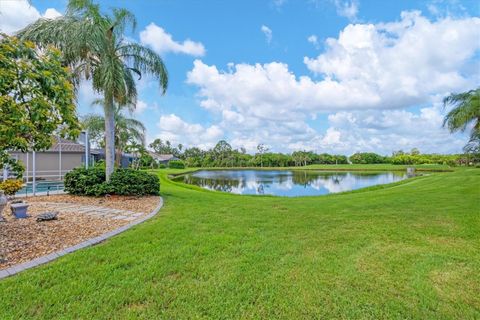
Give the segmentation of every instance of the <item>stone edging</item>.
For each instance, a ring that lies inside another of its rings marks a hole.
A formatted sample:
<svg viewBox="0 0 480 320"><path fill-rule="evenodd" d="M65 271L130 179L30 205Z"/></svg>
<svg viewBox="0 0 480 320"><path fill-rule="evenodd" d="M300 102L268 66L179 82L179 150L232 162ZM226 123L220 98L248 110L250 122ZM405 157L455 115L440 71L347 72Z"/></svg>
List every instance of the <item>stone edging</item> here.
<svg viewBox="0 0 480 320"><path fill-rule="evenodd" d="M46 263L54 260L69 253L97 244L107 239L125 231L130 228L147 220L151 218L157 214L163 205L163 198L161 197L158 205L152 212L145 216L126 225L101 235L84 241L78 244L49 254L23 263L17 264L5 269L0 270L0 279L2 279L16 274L23 271Z"/></svg>

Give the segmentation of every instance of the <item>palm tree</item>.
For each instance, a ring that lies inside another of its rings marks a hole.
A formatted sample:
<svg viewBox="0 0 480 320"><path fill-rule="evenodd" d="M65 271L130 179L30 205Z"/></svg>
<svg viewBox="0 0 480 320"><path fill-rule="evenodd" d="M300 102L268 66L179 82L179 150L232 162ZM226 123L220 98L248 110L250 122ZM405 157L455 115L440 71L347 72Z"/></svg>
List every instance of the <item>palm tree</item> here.
<svg viewBox="0 0 480 320"><path fill-rule="evenodd" d="M473 126L470 133L470 139L468 143L464 148L466 152L471 152L474 150L479 150L480 138L480 88L462 93L450 95L443 99L444 107L452 104L453 108L445 117L443 127L447 126L451 132L458 132L456 131L464 132L470 124Z"/></svg>
<svg viewBox="0 0 480 320"><path fill-rule="evenodd" d="M133 118L129 118L123 113L124 106L116 106L114 111L115 129L114 127L115 137L114 139L116 148L115 151L115 160L118 167L121 162L121 157L124 150L130 145L145 145L145 133L146 129L143 123ZM94 140L96 140L101 144L105 144L103 139L100 138L105 136L105 127L106 120L104 116L93 114L89 114L84 117L82 121L83 127L88 130Z"/></svg>
<svg viewBox="0 0 480 320"><path fill-rule="evenodd" d="M33 41L41 47L49 45L54 45L62 51L65 62L73 72L73 81L77 86L82 79L91 80L94 91L103 94L104 102L105 125L106 177L108 181L114 169L115 137L115 104L123 105L129 102L136 104L137 93L134 75L141 77L145 72L157 79L164 94L168 84L168 76L166 68L161 57L152 50L139 44L127 41L124 36L125 29L130 26L134 30L136 23L134 15L127 10L114 8L109 15L101 13L98 5L89 0L70 0L65 15L54 19L39 19L18 33L19 37Z"/></svg>

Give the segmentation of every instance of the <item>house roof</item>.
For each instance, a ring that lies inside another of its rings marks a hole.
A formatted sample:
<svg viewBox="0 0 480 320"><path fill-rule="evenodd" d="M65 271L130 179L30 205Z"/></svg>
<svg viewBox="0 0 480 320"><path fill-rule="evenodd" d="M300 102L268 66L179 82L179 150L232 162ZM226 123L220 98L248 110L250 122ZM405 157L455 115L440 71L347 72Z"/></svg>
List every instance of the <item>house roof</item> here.
<svg viewBox="0 0 480 320"><path fill-rule="evenodd" d="M57 138L54 140L56 140L52 147L45 151L50 152L60 152L58 151L67 152L85 152L85 146L79 143L69 140L61 138Z"/></svg>

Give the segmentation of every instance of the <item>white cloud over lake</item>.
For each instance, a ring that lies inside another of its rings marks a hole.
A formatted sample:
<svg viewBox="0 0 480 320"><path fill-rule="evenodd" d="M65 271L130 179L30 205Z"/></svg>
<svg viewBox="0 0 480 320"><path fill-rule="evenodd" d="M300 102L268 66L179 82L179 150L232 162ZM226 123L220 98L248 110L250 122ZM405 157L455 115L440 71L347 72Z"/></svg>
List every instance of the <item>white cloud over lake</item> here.
<svg viewBox="0 0 480 320"><path fill-rule="evenodd" d="M226 71L197 59L187 77L187 82L198 87L201 106L222 119L219 125L227 131L233 144L244 145L251 150L256 143L265 142L276 148L325 150L349 153L358 150L370 150L388 153L396 149L418 147L428 152L450 152L459 151L464 142L457 136L450 135L442 126L443 110L437 101L448 93L471 89L479 83L479 60L474 58L480 47L480 18L447 18L431 21L416 11L402 13L400 21L377 24L348 24L336 38L328 38L325 43L326 50L316 57L305 57L304 63L313 74L297 76L290 70L287 64L279 62L256 64L241 63L230 65ZM313 129L309 123L320 113L330 113L327 129L323 132ZM421 107L421 111L407 111L412 107Z"/></svg>

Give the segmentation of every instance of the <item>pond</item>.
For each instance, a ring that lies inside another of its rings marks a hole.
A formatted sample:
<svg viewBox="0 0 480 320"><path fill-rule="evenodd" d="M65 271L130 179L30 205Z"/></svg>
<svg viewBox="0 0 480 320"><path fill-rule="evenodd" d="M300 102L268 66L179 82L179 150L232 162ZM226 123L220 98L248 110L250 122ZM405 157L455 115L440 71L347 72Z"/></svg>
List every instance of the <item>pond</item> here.
<svg viewBox="0 0 480 320"><path fill-rule="evenodd" d="M173 180L199 186L206 189L240 194L263 195L272 195L293 197L298 196L309 196L322 195L358 189L371 186L390 183L402 180L407 178L406 172L332 172L304 170L202 170L182 175Z"/></svg>

